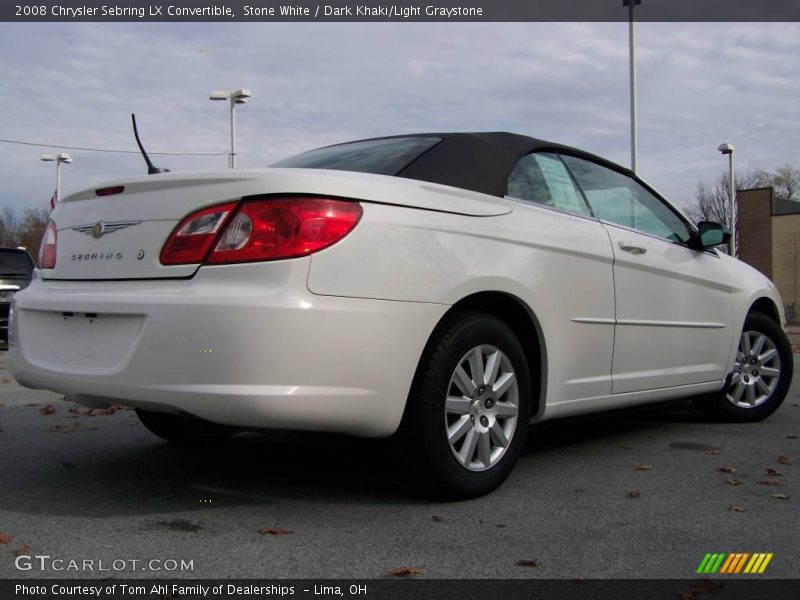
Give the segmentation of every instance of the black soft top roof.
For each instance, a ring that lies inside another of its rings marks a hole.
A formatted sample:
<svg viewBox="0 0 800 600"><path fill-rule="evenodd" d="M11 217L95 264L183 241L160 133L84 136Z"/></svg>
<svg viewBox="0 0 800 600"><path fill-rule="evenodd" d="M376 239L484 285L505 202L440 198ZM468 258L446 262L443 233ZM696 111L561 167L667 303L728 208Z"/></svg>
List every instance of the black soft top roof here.
<svg viewBox="0 0 800 600"><path fill-rule="evenodd" d="M424 152L398 172L395 176L452 186L492 195L501 196L505 195L508 178L519 159L535 150L548 149L565 151L570 154L589 157L616 170L626 170L604 159L570 147L522 135L505 132L474 132L470 133L425 133L374 138L374 140L416 137L427 137L442 138L440 142Z"/></svg>

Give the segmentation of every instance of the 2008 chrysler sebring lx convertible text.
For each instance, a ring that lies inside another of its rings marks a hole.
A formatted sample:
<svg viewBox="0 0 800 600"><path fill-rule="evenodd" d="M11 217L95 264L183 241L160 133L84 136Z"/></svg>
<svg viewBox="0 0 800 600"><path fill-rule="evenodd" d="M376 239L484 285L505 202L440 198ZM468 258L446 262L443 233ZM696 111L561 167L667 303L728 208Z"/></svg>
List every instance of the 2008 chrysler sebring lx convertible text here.
<svg viewBox="0 0 800 600"><path fill-rule="evenodd" d="M491 491L507 477L518 457L530 422L685 397L713 417L736 421L759 421L775 411L788 391L793 367L791 349L783 329L783 306L774 285L758 271L714 249L729 237L717 223L693 224L630 171L576 149L508 133L416 134L367 140L312 150L263 169L148 176L112 182L65 197L54 211L42 243L36 280L15 297L10 345L12 374L25 386L55 390L88 407L113 403L136 408L143 423L156 434L175 443L225 436L232 431L274 428L339 432L360 436L403 435L416 472L439 494L461 499Z"/></svg>

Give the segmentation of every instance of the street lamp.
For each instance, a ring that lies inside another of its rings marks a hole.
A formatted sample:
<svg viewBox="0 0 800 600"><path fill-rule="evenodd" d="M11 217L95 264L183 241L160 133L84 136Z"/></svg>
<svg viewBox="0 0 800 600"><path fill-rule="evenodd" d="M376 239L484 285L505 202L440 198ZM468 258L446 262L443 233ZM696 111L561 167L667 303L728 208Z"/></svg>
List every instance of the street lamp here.
<svg viewBox="0 0 800 600"><path fill-rule="evenodd" d="M228 100L230 104L230 141L229 168L235 168L235 106L239 104L245 104L252 95L249 89L243 88L232 92L218 91L212 91L208 99L214 101L219 101Z"/></svg>
<svg viewBox="0 0 800 600"><path fill-rule="evenodd" d="M641 4L641 0L623 0L623 6L628 7L629 17L629 71L630 93L630 116L631 138L631 170L636 173L637 153L637 139L638 135L637 131L636 108L636 84L635 61L635 38L634 7Z"/></svg>
<svg viewBox="0 0 800 600"><path fill-rule="evenodd" d="M736 249L737 247L737 234L736 230L737 212L736 189L734 171L734 158L735 148L732 144L726 143L718 145L718 150L724 155L728 155L729 159L729 184L730 206L730 230L731 234L730 239L729 254L735 258L737 255Z"/></svg>
<svg viewBox="0 0 800 600"><path fill-rule="evenodd" d="M40 160L47 162L56 162L56 187L54 200L56 204L60 200L61 194L61 164L67 164L72 163L72 159L69 154L64 153L60 153L56 155L47 154L41 155Z"/></svg>

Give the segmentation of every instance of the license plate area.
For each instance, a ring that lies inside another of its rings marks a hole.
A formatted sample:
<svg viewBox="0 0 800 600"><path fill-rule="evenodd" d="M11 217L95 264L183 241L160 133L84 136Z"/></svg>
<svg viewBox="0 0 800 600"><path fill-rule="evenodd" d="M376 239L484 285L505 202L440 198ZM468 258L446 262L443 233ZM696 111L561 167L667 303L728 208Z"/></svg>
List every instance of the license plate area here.
<svg viewBox="0 0 800 600"><path fill-rule="evenodd" d="M19 310L19 330L25 333L20 337L31 341L20 348L28 362L45 369L76 374L107 375L122 371L133 353L145 320L145 315L117 314L71 311L62 312L35 310Z"/></svg>

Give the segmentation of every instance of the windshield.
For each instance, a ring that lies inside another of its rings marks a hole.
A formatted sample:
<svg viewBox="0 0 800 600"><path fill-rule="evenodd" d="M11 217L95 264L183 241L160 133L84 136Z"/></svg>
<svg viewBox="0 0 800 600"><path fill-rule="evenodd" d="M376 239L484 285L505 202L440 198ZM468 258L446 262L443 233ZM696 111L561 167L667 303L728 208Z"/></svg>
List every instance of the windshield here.
<svg viewBox="0 0 800 600"><path fill-rule="evenodd" d="M14 251L0 251L0 276L21 275L31 276L33 268L31 260L26 253Z"/></svg>
<svg viewBox="0 0 800 600"><path fill-rule="evenodd" d="M439 137L400 137L347 143L313 150L291 157L270 166L277 167L327 169L387 175L396 175L423 153L441 141Z"/></svg>

